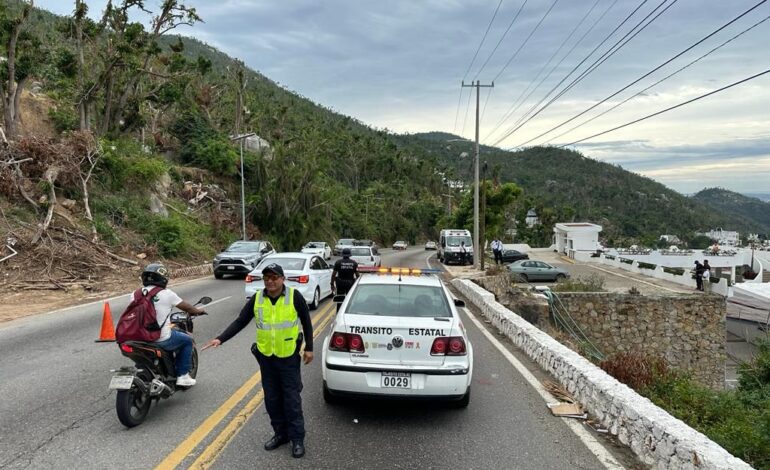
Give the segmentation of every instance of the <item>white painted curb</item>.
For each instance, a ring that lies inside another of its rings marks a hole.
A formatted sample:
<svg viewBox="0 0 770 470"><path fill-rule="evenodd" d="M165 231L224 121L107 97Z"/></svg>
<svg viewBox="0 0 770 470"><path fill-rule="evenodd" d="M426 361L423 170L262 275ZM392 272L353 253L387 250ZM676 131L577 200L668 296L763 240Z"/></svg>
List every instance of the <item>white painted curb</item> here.
<svg viewBox="0 0 770 470"><path fill-rule="evenodd" d="M452 283L468 300L481 310L482 314L518 347L555 378L605 427L624 444L628 445L641 461L655 468L666 469L752 469L749 465L730 454L720 446L615 379L589 361L552 338L496 301L494 295L471 281L456 278Z"/></svg>

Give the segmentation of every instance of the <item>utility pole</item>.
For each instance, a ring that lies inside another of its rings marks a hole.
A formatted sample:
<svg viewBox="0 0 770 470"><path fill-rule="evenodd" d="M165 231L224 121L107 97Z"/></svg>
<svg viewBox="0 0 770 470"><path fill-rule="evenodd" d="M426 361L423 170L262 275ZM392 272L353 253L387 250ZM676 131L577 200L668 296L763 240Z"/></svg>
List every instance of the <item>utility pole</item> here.
<svg viewBox="0 0 770 470"><path fill-rule="evenodd" d="M454 196L450 194L445 194L447 193L441 195L445 197L446 197L448 205L447 206L447 215L450 216L451 216L451 201Z"/></svg>
<svg viewBox="0 0 770 470"><path fill-rule="evenodd" d="M241 188L241 213L242 231L241 229L242 240L246 240L245 200L244 163L243 154L244 140L248 138L256 135L256 133L249 133L245 134L237 134L230 137L230 141L239 141L240 145L240 166Z"/></svg>
<svg viewBox="0 0 770 470"><path fill-rule="evenodd" d="M481 200L480 223L480 236L482 245L485 241L485 224L486 202L486 182L487 162L485 161L482 168L482 179ZM483 272L485 269L485 265L484 252L483 247L480 250L481 254L480 261L480 268Z"/></svg>
<svg viewBox="0 0 770 470"><path fill-rule="evenodd" d="M475 140L474 178L474 231L473 235L474 255L474 266L480 266L480 260L483 253L479 245L479 122L480 88L485 87L494 88L494 82L489 85L481 85L478 80L474 83L472 80L471 84L465 84L463 79L461 87L476 87L476 117Z"/></svg>

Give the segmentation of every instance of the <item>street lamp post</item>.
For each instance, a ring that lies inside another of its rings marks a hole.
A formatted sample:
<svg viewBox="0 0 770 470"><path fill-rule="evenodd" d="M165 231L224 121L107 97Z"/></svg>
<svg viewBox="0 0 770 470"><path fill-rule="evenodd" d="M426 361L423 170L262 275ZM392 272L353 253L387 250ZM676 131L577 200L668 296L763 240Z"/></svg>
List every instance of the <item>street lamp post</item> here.
<svg viewBox="0 0 770 470"><path fill-rule="evenodd" d="M244 164L243 153L244 141L245 139L256 135L255 133L249 133L232 136L229 140L233 141L240 141L240 166L241 188L241 204L242 234L242 240L246 240L246 232L245 209L245 194L244 171Z"/></svg>

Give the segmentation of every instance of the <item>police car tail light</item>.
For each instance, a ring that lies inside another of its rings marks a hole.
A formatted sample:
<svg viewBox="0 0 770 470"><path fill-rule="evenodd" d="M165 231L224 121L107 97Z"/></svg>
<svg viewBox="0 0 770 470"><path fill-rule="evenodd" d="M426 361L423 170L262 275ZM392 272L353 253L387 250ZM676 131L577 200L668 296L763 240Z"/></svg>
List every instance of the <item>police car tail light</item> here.
<svg viewBox="0 0 770 470"><path fill-rule="evenodd" d="M461 337L437 337L434 341L431 350L431 355L447 355L451 356L467 354L466 345L464 339Z"/></svg>
<svg viewBox="0 0 770 470"><path fill-rule="evenodd" d="M334 332L330 340L329 348L334 351L345 352L364 352L365 350L363 341L360 335L340 332Z"/></svg>
<svg viewBox="0 0 770 470"><path fill-rule="evenodd" d="M304 284L308 283L309 281L310 276L308 275L302 275L298 276L291 276L287 278L288 281L292 281Z"/></svg>
<svg viewBox="0 0 770 470"><path fill-rule="evenodd" d="M364 352L364 348L363 341L360 335L354 334L347 334L348 338L348 344L350 352Z"/></svg>
<svg viewBox="0 0 770 470"><path fill-rule="evenodd" d="M250 283L256 281L261 280L261 276L257 276L247 275L245 279L245 280L246 283Z"/></svg>
<svg viewBox="0 0 770 470"><path fill-rule="evenodd" d="M466 355L466 347L464 339L461 337L450 337L448 344L448 355Z"/></svg>

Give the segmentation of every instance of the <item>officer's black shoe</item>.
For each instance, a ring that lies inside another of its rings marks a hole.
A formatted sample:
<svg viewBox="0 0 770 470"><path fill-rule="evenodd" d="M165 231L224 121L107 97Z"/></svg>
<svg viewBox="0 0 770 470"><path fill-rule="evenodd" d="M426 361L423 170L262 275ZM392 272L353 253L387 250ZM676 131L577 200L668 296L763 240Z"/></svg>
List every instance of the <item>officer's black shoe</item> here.
<svg viewBox="0 0 770 470"><path fill-rule="evenodd" d="M295 458L300 458L304 456L305 454L305 449L303 441L292 441L292 456Z"/></svg>
<svg viewBox="0 0 770 470"><path fill-rule="evenodd" d="M270 451L275 449L289 442L289 440L287 437L276 435L274 435L271 439L265 442L264 446L265 450Z"/></svg>

